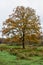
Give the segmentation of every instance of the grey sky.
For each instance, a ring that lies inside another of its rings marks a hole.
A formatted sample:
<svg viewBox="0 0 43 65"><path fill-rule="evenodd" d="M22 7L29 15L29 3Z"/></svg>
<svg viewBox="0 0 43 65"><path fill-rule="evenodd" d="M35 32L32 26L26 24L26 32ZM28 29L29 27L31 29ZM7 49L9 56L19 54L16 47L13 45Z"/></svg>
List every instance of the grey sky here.
<svg viewBox="0 0 43 65"><path fill-rule="evenodd" d="M23 6L27 7L27 6L31 7L36 10L36 12L40 17L42 28L43 26L43 0L0 0L0 29L1 31L3 21L7 19L5 18L7 18L9 14L11 14L13 9L17 7L15 6Z"/></svg>

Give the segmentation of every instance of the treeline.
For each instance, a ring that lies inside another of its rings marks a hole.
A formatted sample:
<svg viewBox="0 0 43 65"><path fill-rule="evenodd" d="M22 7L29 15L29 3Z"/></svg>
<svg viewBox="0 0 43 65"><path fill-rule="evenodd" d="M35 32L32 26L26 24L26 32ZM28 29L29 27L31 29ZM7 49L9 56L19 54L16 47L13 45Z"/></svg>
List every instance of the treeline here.
<svg viewBox="0 0 43 65"><path fill-rule="evenodd" d="M4 44L11 45L22 45L22 40L18 42L14 40L15 41L12 40L11 42L11 39L7 38L0 38L0 44ZM32 42L34 41L28 41L30 40L26 41L25 40L25 45L43 45L43 35L41 36L40 37L40 42L34 42L36 41Z"/></svg>

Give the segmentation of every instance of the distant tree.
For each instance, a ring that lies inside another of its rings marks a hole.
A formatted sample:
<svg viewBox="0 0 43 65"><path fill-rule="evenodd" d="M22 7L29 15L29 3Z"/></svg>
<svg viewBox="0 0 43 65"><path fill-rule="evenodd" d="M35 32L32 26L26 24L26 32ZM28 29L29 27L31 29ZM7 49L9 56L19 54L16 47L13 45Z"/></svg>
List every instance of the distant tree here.
<svg viewBox="0 0 43 65"><path fill-rule="evenodd" d="M3 35L5 35L8 39L10 37L12 42L12 39L14 41L18 41L22 40L23 49L24 47L25 49L25 39L26 41L30 40L30 42L33 38L33 41L37 41L35 39L39 40L37 39L39 38L34 38L39 35L40 35L40 23L39 16L37 16L35 10L31 8L28 7L26 8L22 6L17 6L17 8L12 11L14 12L10 15L8 19L5 19L7 20L3 23L3 27L2 31Z"/></svg>

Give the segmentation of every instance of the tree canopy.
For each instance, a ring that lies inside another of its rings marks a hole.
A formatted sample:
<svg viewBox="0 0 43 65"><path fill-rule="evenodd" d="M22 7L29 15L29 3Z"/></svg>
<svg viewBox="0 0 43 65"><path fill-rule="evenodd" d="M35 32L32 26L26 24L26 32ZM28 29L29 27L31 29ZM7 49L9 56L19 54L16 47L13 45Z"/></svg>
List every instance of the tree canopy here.
<svg viewBox="0 0 43 65"><path fill-rule="evenodd" d="M35 10L29 7L25 8L27 7L20 6L17 6L16 9L14 9L12 14L8 16L10 17L9 18L5 20L7 21L3 22L3 27L2 31L3 35L7 37L8 38L10 38L11 42L16 41L16 42L20 42L22 39L23 49L25 47L24 44L25 46L25 41L31 41L38 42L39 41L38 37L40 34L40 20L38 14L37 16Z"/></svg>

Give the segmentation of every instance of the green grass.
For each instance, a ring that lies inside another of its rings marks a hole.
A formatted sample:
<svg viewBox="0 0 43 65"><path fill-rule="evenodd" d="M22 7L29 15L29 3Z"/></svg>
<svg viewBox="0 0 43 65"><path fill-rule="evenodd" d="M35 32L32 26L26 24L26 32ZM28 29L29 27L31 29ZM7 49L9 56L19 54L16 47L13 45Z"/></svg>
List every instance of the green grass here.
<svg viewBox="0 0 43 65"><path fill-rule="evenodd" d="M22 46L12 46L4 44L0 44L0 49L1 47L4 48L22 48Z"/></svg>
<svg viewBox="0 0 43 65"><path fill-rule="evenodd" d="M31 49L29 45L29 47L25 47L27 48L25 49L20 48L20 46L13 46L3 45L4 44L0 45L0 65L43 65L43 46L37 47L33 47L32 45Z"/></svg>
<svg viewBox="0 0 43 65"><path fill-rule="evenodd" d="M17 57L9 54L8 52L4 51L1 52L0 50L0 65L43 65L43 58L41 57L36 57L38 56L30 57L33 59L29 60L24 60L26 59L22 60L24 59L20 60L22 59L17 59Z"/></svg>

